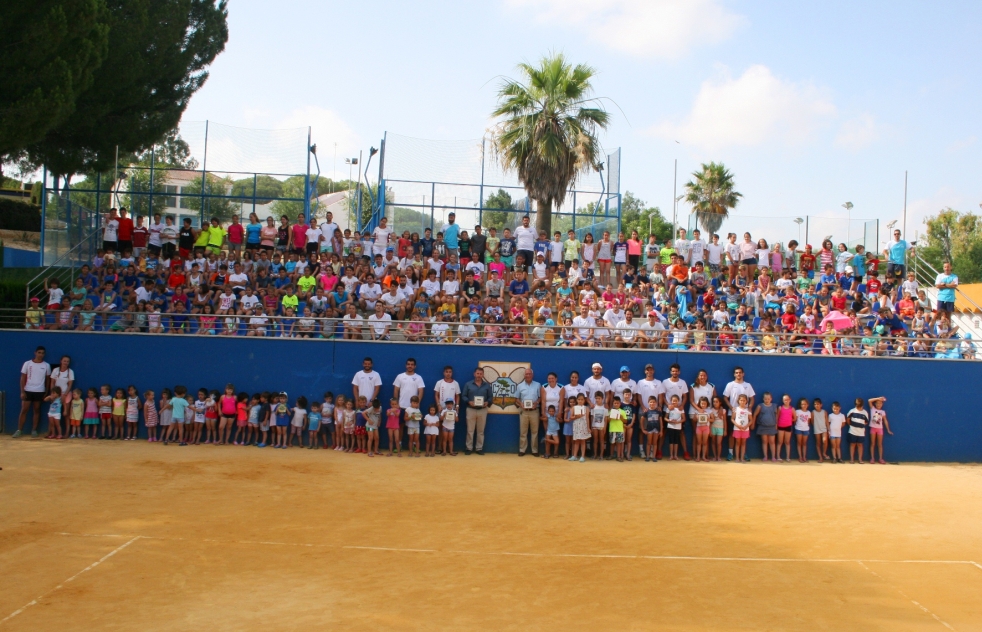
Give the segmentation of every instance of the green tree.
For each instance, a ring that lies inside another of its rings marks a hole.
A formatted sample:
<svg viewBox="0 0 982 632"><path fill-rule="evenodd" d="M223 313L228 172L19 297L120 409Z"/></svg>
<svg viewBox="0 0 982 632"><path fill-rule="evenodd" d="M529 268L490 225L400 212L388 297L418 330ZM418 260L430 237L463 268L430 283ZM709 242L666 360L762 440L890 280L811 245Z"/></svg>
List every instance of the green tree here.
<svg viewBox="0 0 982 632"><path fill-rule="evenodd" d="M493 137L494 151L506 168L516 170L530 198L537 202L536 224L539 230L551 232L552 210L560 208L570 187L575 184L579 175L588 171L600 162L602 153L596 133L609 125L609 115L591 95L594 69L582 64L571 66L562 53L543 58L536 67L526 63L518 65L523 81L506 79L499 91L498 107L491 114L501 119Z"/></svg>
<svg viewBox="0 0 982 632"><path fill-rule="evenodd" d="M251 198L255 192L257 204L267 204L278 197L282 197L283 191L283 182L271 176L265 175L256 175L258 176L240 179L233 182L231 194L235 196L243 196Z"/></svg>
<svg viewBox="0 0 982 632"><path fill-rule="evenodd" d="M721 163L702 164L700 170L692 173L693 179L685 184L686 201L690 203L703 230L710 235L717 232L731 210L737 206L742 195L734 190L733 174Z"/></svg>
<svg viewBox="0 0 982 632"><path fill-rule="evenodd" d="M961 213L949 207L924 220L927 226L926 243L918 247L919 254L936 269L940 271L944 261L951 261L953 271L962 283L972 283L982 281L982 217L971 212Z"/></svg>
<svg viewBox="0 0 982 632"><path fill-rule="evenodd" d="M44 138L28 147L31 161L37 165L46 164L51 173L64 176L88 169L105 171L112 167L117 148L121 155L142 151L159 142L177 125L190 99L207 78L206 68L223 49L228 38L226 0L107 0L110 45L101 64L95 69L91 85L76 97L74 111L63 121L48 131Z"/></svg>
<svg viewBox="0 0 982 632"><path fill-rule="evenodd" d="M79 95L91 86L95 69L99 67L107 53L109 38L109 15L104 0L35 0L31 2L11 0L5 4L0 17L0 39L3 43L3 53L0 57L0 76L3 80L0 96L0 164L30 145L41 140L52 128L64 122L72 113Z"/></svg>
<svg viewBox="0 0 982 632"><path fill-rule="evenodd" d="M621 204L621 229L629 238L632 230L636 230L643 239L650 233L655 235L658 242L662 243L671 238L672 224L665 219L657 206L649 207L646 202L638 198L629 191L624 194Z"/></svg>
<svg viewBox="0 0 982 632"><path fill-rule="evenodd" d="M227 222L235 215L241 214L242 202L224 197L205 197L202 216L206 221L213 217L218 217L220 221ZM202 191L202 182L200 176L189 184L182 187L182 207L200 212L202 208L202 200L200 196ZM206 179L205 196L230 196L233 185L232 179L228 177L222 177L209 173Z"/></svg>
<svg viewBox="0 0 982 632"><path fill-rule="evenodd" d="M511 195L503 189L499 188L497 192L493 193L486 198L484 202L484 209L482 213L482 220L483 226L496 229L500 235L504 227L512 225L515 214L504 210L487 210L490 209L513 209L513 201Z"/></svg>

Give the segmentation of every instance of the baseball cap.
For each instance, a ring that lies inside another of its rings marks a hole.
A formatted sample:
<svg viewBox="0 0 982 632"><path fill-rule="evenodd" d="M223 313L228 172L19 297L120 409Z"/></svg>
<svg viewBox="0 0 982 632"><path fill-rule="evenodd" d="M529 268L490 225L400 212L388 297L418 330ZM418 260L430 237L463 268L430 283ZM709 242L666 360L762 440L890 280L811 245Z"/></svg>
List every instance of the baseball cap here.
<svg viewBox="0 0 982 632"><path fill-rule="evenodd" d="M648 368L654 369L654 368L653 364L649 363L647 364L646 364L644 368L645 370L650 369Z"/></svg>
<svg viewBox="0 0 982 632"><path fill-rule="evenodd" d="M630 370L628 366L625 365L620 367L620 371L618 371L622 373L625 372L630 372Z"/></svg>
<svg viewBox="0 0 982 632"><path fill-rule="evenodd" d="M603 368L601 364L599 363L593 363L592 367L591 367L592 369L597 368L603 369L601 368Z"/></svg>
<svg viewBox="0 0 982 632"><path fill-rule="evenodd" d="M35 303L39 302L39 298L37 297L31 297L30 302Z"/></svg>

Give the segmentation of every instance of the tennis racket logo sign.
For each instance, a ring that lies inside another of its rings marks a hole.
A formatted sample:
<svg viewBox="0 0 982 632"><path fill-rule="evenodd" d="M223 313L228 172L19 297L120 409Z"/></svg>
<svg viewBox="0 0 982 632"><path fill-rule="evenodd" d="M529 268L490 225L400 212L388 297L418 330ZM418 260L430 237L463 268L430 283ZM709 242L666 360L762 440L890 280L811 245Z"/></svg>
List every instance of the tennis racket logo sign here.
<svg viewBox="0 0 982 632"><path fill-rule="evenodd" d="M479 363L484 372L485 378L492 386L492 400L488 412L498 414L518 414L520 410L517 394L517 384L524 380L525 370L531 368L530 363L503 362L483 362Z"/></svg>

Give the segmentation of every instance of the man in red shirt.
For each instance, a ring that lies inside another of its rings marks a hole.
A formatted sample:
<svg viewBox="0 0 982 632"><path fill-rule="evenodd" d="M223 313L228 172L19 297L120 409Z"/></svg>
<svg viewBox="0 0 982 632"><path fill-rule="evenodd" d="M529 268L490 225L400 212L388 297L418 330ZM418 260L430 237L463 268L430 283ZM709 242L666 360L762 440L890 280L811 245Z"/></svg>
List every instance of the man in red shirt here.
<svg viewBox="0 0 982 632"><path fill-rule="evenodd" d="M136 225L133 229L132 235L133 255L138 256L142 255L147 246L149 235L149 228L143 224L144 220L144 216L137 216Z"/></svg>
<svg viewBox="0 0 982 632"><path fill-rule="evenodd" d="M118 220L119 224L117 232L118 245L118 249L120 253L132 252L133 248L133 233L134 227L133 220L128 217L127 208L121 207L119 211L119 216Z"/></svg>

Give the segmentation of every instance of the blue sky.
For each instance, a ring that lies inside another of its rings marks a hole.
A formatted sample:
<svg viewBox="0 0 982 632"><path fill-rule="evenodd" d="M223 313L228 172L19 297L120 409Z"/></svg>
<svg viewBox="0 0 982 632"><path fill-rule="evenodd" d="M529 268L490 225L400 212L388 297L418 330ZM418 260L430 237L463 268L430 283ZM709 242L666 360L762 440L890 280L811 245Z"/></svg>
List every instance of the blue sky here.
<svg viewBox="0 0 982 632"><path fill-rule="evenodd" d="M333 170L333 143L342 157L377 144L384 131L431 139L478 139L489 126L499 76L515 76L515 65L554 50L597 68L596 94L612 99L613 124L603 138L605 149L623 148L622 186L671 215L674 158L679 162L679 188L700 162L723 161L733 172L744 199L726 228L762 227L798 233L790 218L803 215L844 216L843 201L854 202L853 216L889 221L902 215L904 171L909 170L907 231L912 235L924 217L946 206L978 213L982 195L979 105L982 101L982 78L978 40L982 4L965 2L742 2L715 0L489 0L485 2L346 2L282 1L234 0L229 9L230 41L185 115L185 121L210 120L247 127L274 128L312 125L325 176Z"/></svg>

